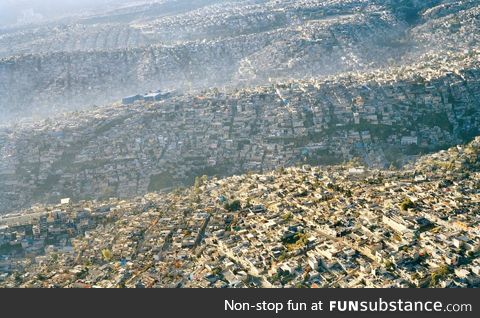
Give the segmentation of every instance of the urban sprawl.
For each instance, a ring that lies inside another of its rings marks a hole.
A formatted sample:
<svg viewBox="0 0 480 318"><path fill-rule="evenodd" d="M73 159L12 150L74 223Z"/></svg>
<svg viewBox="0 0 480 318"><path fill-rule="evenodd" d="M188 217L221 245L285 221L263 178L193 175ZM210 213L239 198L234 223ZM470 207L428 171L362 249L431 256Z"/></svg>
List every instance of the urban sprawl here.
<svg viewBox="0 0 480 318"><path fill-rule="evenodd" d="M480 1L414 0L254 0L167 0L126 2L121 8L110 3L95 13L86 11L53 19L27 9L13 26L0 23L0 287L40 288L347 288L382 287L405 288L480 288Z"/></svg>

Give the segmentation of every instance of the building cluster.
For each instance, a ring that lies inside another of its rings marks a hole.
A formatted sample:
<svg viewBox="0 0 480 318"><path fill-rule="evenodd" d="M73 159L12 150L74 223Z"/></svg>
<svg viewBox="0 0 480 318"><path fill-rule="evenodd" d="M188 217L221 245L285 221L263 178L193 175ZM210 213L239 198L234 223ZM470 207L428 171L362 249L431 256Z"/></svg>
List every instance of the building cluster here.
<svg viewBox="0 0 480 318"><path fill-rule="evenodd" d="M474 0L466 1L447 3L427 11L422 15L426 22L411 31L412 37L419 43L427 44L432 48L439 48L457 51L468 49L471 47L478 47L479 42L480 24L479 22L480 8Z"/></svg>
<svg viewBox="0 0 480 318"><path fill-rule="evenodd" d="M443 35L431 31L429 25L410 31L410 26L395 9L380 1L310 1L230 2L199 7L165 8L129 8L124 14L99 17L66 19L64 23L55 23L7 29L0 36L0 106L3 110L1 118L13 120L57 115L62 112L89 108L93 105L102 105L132 94L161 88L188 91L213 87L240 87L264 84L270 79L297 78L326 76L348 71L363 71L394 64L401 65L416 61L421 53L430 49L438 50ZM457 48L471 47L474 30L463 30L449 34L451 39L458 42ZM440 17L432 15L423 22L439 23ZM471 16L465 16L465 24L478 25Z"/></svg>
<svg viewBox="0 0 480 318"><path fill-rule="evenodd" d="M404 164L411 156L462 143L476 136L480 127L477 101L479 92L478 51L473 50L460 54L429 54L421 63L408 67L391 68L384 72L354 73L322 79L288 81L267 86L222 92L214 89L191 95L178 95L159 101L140 101L124 100L128 105L117 104L85 112L75 113L48 120L0 130L0 210L5 211L28 207L37 202L56 202L65 196L75 200L116 197L126 198L193 183L194 177L205 174L224 176L251 171L266 171L299 163L328 164L358 160L370 167L385 167Z"/></svg>
<svg viewBox="0 0 480 318"><path fill-rule="evenodd" d="M312 1L272 1L261 3L249 1L240 2L223 2L189 11L173 16L164 16L143 22L136 22L134 26L146 34L162 42L168 42L189 41L201 39L212 39L229 36L260 33L277 29L288 28L293 25L297 27L308 21L330 18L334 21L336 17L359 13L369 13L383 11L368 1Z"/></svg>
<svg viewBox="0 0 480 318"><path fill-rule="evenodd" d="M34 208L26 214L20 213L3 215L0 219L0 248L1 252L0 261L0 271L5 272L11 272L17 269L19 259L33 257L50 253L68 253L72 251L71 239L83 234L88 230L95 229L97 225L110 217L107 213L111 211L108 205L97 207L93 210L86 205L82 205L82 208L75 209L70 206L70 199L64 198L59 205L52 207L47 210L39 208Z"/></svg>
<svg viewBox="0 0 480 318"><path fill-rule="evenodd" d="M162 287L478 287L480 283L480 214L480 190L479 175L480 137L470 144L422 158L418 164L403 170L378 170L353 165L318 168L307 165L297 168L280 169L264 174L249 174L223 179L198 178L193 187L164 194L149 194L133 200L122 201L115 199L102 202L64 202L63 210L103 214L94 227L89 227L70 239L71 249L45 248L44 254L9 259L15 269L0 275L1 286L16 287L127 287L131 288ZM51 218L58 206L38 206L14 217L25 224L42 214Z"/></svg>
<svg viewBox="0 0 480 318"><path fill-rule="evenodd" d="M86 15L82 17L65 17L60 23L40 23L23 26L19 25L13 28L5 28L0 36L0 57L7 57L22 54L87 51L102 51L137 48L151 45L166 44L171 45L191 41L211 40L220 38L259 33L301 24L306 21L352 14L360 12L368 13L381 12L384 8L372 5L371 1L322 1L314 0L298 2L290 1L256 3L248 1L223 1L204 6L200 4L167 4L148 4L124 8L126 14L130 10L130 16L120 15L110 12L105 13L105 17L110 15L108 19Z"/></svg>
<svg viewBox="0 0 480 318"><path fill-rule="evenodd" d="M167 92L163 92L160 90L157 91L148 93L142 95L140 94L128 96L123 98L122 100L122 104L125 105L130 105L140 101L149 102L161 101L162 100L167 99L173 95L174 93L173 91Z"/></svg>
<svg viewBox="0 0 480 318"><path fill-rule="evenodd" d="M0 35L0 57L4 58L17 55L26 54L42 54L58 52L94 51L105 51L139 47L147 45L151 43L140 31L127 25L115 24L99 24L76 23L60 25L43 24L36 27L18 28Z"/></svg>

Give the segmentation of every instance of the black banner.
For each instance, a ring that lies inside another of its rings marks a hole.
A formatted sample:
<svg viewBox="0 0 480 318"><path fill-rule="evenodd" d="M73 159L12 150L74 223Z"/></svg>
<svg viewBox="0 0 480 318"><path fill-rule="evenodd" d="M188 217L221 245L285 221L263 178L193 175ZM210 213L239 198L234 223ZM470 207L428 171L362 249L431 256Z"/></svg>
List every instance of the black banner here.
<svg viewBox="0 0 480 318"><path fill-rule="evenodd" d="M2 302L2 312L21 317L31 314L37 314L64 317L67 312L85 316L128 317L159 316L170 314L180 317L194 316L199 317L352 317L479 317L478 302L480 294L477 289L315 289L293 289L285 290L263 289L226 290L222 289L209 290L191 289L127 290L118 289L114 290L2 290L0 295Z"/></svg>

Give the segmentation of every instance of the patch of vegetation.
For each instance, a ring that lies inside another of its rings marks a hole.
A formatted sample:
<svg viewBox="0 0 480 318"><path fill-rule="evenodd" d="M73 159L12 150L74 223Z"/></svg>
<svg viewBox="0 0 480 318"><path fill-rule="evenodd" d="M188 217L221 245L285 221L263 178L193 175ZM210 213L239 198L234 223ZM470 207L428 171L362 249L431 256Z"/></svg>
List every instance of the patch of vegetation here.
<svg viewBox="0 0 480 318"><path fill-rule="evenodd" d="M302 249L306 246L308 242L308 238L307 234L303 233L296 233L296 234L283 240L287 248L287 250L292 251L300 249Z"/></svg>
<svg viewBox="0 0 480 318"><path fill-rule="evenodd" d="M403 211L407 211L408 209L412 209L416 207L416 204L408 198L406 198L401 202L400 207Z"/></svg>
<svg viewBox="0 0 480 318"><path fill-rule="evenodd" d="M448 265L443 265L432 273L430 277L430 287L433 287L437 285L440 280L447 276L450 271L450 269Z"/></svg>
<svg viewBox="0 0 480 318"><path fill-rule="evenodd" d="M148 191L150 192L154 192L159 191L163 189L172 187L174 185L174 181L173 177L170 173L166 172L163 173L150 176L150 182L148 187Z"/></svg>
<svg viewBox="0 0 480 318"><path fill-rule="evenodd" d="M3 244L5 245L0 245L0 254L3 255L9 255L13 253L19 253L23 251L21 244L9 245L11 244Z"/></svg>
<svg viewBox="0 0 480 318"><path fill-rule="evenodd" d="M224 207L227 211L232 212L236 212L240 210L242 208L241 203L239 200L235 200L231 202L232 203L226 202L224 205Z"/></svg>
<svg viewBox="0 0 480 318"><path fill-rule="evenodd" d="M287 222L293 219L293 214L291 212L287 212L289 213L284 213L286 214L282 215L282 220L285 222Z"/></svg>
<svg viewBox="0 0 480 318"><path fill-rule="evenodd" d="M445 113L429 113L420 118L418 122L425 125L429 127L434 127L436 126L446 131L452 132L453 128L453 126L449 119L447 114Z"/></svg>

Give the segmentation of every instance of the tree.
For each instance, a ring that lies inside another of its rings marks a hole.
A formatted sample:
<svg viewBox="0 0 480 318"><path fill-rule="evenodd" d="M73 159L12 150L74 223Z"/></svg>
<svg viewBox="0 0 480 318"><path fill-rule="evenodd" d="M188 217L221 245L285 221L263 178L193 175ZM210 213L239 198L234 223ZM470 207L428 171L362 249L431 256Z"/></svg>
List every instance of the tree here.
<svg viewBox="0 0 480 318"><path fill-rule="evenodd" d="M195 176L194 188L194 192L195 194L199 194L200 193L201 179L197 176L196 178Z"/></svg>
<svg viewBox="0 0 480 318"><path fill-rule="evenodd" d="M22 283L23 281L22 274L18 272L15 272L14 277L15 282L18 284Z"/></svg>
<svg viewBox="0 0 480 318"><path fill-rule="evenodd" d="M281 166L277 168L276 171L278 174L284 175L286 172L285 168L282 166Z"/></svg>
<svg viewBox="0 0 480 318"><path fill-rule="evenodd" d="M435 285L449 273L450 269L448 265L444 265L440 267L435 271L431 274L430 287L434 287Z"/></svg>
<svg viewBox="0 0 480 318"><path fill-rule="evenodd" d="M57 261L59 257L57 253L53 253L50 255L51 259L52 262L56 262Z"/></svg>
<svg viewBox="0 0 480 318"><path fill-rule="evenodd" d="M405 198L400 205L400 206L403 211L407 211L408 209L412 209L416 207L415 203L408 198Z"/></svg>
<svg viewBox="0 0 480 318"><path fill-rule="evenodd" d="M231 203L225 203L224 207L227 211L231 212L235 212L240 210L242 208L241 206L241 202L239 200L235 200Z"/></svg>
<svg viewBox="0 0 480 318"><path fill-rule="evenodd" d="M108 262L109 261L111 260L113 256L111 251L108 249L103 249L102 252L102 256L104 260Z"/></svg>
<svg viewBox="0 0 480 318"><path fill-rule="evenodd" d="M385 267L387 271L392 272L395 270L395 265L392 261L388 261L385 263Z"/></svg>
<svg viewBox="0 0 480 318"><path fill-rule="evenodd" d="M289 213L284 213L286 214L282 215L282 219L283 221L287 222L293 219L293 214L291 212L287 212Z"/></svg>

